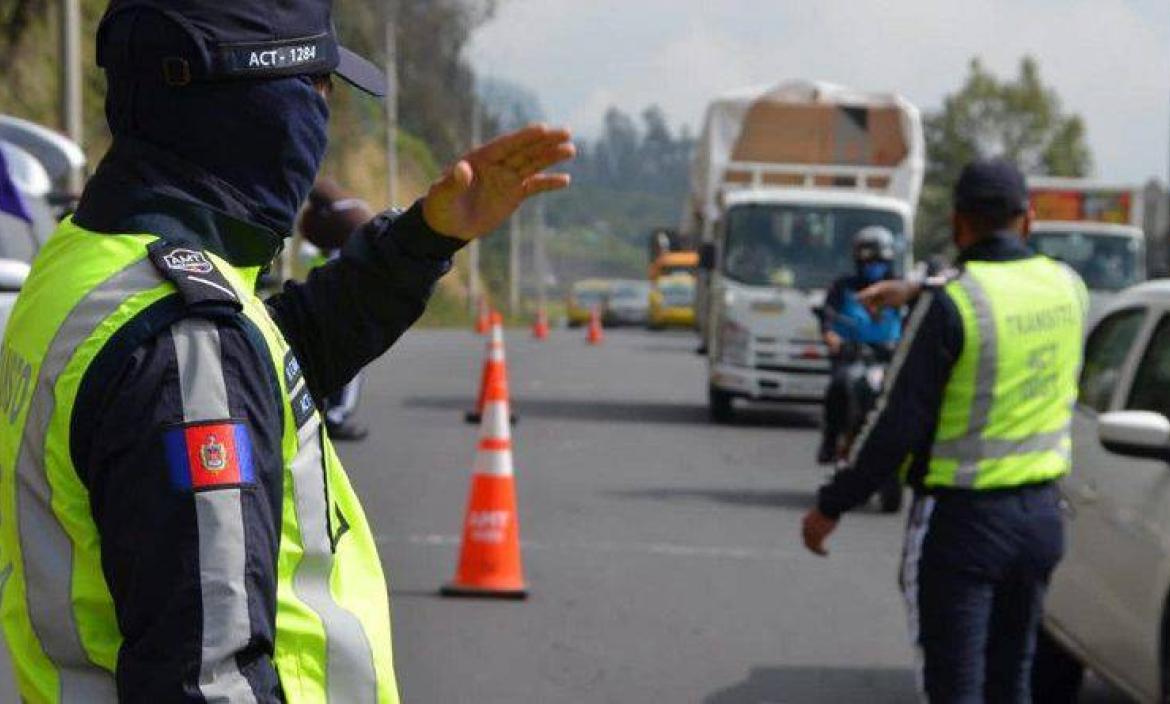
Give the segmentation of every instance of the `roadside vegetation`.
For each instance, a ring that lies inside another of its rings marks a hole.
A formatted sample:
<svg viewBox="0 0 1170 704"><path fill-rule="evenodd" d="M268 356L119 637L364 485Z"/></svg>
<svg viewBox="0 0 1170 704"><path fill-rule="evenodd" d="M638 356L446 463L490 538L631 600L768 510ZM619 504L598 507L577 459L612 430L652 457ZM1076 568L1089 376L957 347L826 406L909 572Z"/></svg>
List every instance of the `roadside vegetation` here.
<svg viewBox="0 0 1170 704"><path fill-rule="evenodd" d="M550 300L560 298L575 279L592 276L641 278L645 273L648 235L655 228L677 226L686 195L694 137L687 125L670 125L661 109L651 104L635 116L610 107L598 129L577 125L579 154L569 167L575 186L546 200L546 254ZM493 16L496 0L398 0L397 69L399 80L399 172L393 202L406 205L419 197L440 168L471 145L473 120L478 114L482 139L543 117L538 95L501 79L475 75L463 51L476 28ZM997 77L974 58L961 86L925 117L928 165L917 224L918 257L947 252L949 188L962 164L979 155L1003 154L1017 160L1028 174L1084 176L1093 166L1081 118L1064 110L1056 91L1044 84L1038 63L1025 57L1014 77ZM58 3L51 0L12 0L0 4L0 76L0 111L59 128ZM332 98L331 145L323 171L376 206L388 202L384 141L385 121L382 104L341 88ZM335 11L345 42L377 61L384 59L384 3L337 0ZM98 67L85 61L85 149L93 166L110 141L103 117L104 80ZM465 324L468 278L465 253L456 258L456 272L443 280L426 323ZM508 238L499 234L482 242L481 280L496 304L508 299ZM530 206L523 211L520 288L527 300L534 296L536 267L532 233L537 224ZM83 56L94 57L94 34L106 0L83 0Z"/></svg>

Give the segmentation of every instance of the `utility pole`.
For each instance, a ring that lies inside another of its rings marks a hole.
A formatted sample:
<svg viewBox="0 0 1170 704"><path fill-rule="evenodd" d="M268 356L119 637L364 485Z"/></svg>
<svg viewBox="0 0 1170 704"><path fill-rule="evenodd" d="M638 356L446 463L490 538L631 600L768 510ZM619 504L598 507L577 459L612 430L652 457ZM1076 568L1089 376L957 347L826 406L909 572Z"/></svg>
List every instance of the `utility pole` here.
<svg viewBox="0 0 1170 704"><path fill-rule="evenodd" d="M534 235L533 247L535 262L535 271L537 279L537 302L538 310L546 310L546 287L548 275L545 248L546 229L545 210L545 198L536 198L536 223L533 229Z"/></svg>
<svg viewBox="0 0 1170 704"><path fill-rule="evenodd" d="M521 211L517 210L509 219L509 311L515 316L519 310L520 278L520 245L521 229L520 225Z"/></svg>
<svg viewBox="0 0 1170 704"><path fill-rule="evenodd" d="M396 191L398 168L397 135L398 129L398 104L396 63L397 57L396 44L397 0L386 0L385 43L385 69L387 88L385 99L387 152L387 176L388 206L393 207L396 201Z"/></svg>
<svg viewBox="0 0 1170 704"><path fill-rule="evenodd" d="M61 98L62 114L62 125L68 137L80 146L83 142L81 31L81 17L80 0L60 0L60 40L62 55ZM74 193L79 193L82 186L82 174L75 171L70 176L69 188Z"/></svg>
<svg viewBox="0 0 1170 704"><path fill-rule="evenodd" d="M468 245L469 278L468 287L468 306L473 315L476 311L481 294L479 286L480 252L480 244L477 238ZM472 90L471 137L471 147L474 148L481 143L481 108L475 90Z"/></svg>

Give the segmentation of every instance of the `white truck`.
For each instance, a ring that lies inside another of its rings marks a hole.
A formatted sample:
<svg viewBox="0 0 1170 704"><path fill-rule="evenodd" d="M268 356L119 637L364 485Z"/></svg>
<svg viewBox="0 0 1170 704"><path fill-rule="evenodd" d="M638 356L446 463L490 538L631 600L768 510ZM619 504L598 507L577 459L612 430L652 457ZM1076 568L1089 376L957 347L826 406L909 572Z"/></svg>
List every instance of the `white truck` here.
<svg viewBox="0 0 1170 704"><path fill-rule="evenodd" d="M682 232L700 244L700 278L696 296L697 322L708 359L709 402L712 419L720 423L732 420L735 400L820 403L828 382L829 362L819 334L817 311L833 278L853 271L851 248L855 233L868 225L882 225L896 234L901 268L910 266L913 219L924 175L924 141L919 110L897 94L862 92L822 82L792 81L771 88L742 90L718 98L709 106L692 167L690 196L683 217Z"/></svg>
<svg viewBox="0 0 1170 704"><path fill-rule="evenodd" d="M1111 185L1082 179L1047 177L1029 177L1028 183L1034 218L1029 243L1036 251L1067 263L1081 275L1090 291L1094 315L1111 301L1119 291L1146 280L1146 236L1142 229L1144 194L1140 187Z"/></svg>

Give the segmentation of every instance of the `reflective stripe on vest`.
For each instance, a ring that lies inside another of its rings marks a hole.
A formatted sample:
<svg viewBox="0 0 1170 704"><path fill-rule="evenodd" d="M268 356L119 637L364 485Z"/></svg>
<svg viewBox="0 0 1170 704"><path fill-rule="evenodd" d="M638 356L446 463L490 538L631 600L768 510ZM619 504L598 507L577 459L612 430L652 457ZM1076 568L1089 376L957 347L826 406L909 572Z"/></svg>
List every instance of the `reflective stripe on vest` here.
<svg viewBox="0 0 1170 704"><path fill-rule="evenodd" d="M1070 461L1069 426L1080 360L1080 343L1088 301L1081 282L1067 267L1041 257L1009 262L973 262L948 288L964 321L965 345L946 390L926 485L981 489L1004 487L1056 478L1067 471ZM1000 329L1004 321L1016 321L1016 328L1005 331ZM995 467L989 478L988 467Z"/></svg>
<svg viewBox="0 0 1170 704"><path fill-rule="evenodd" d="M93 663L83 646L73 607L72 583L74 556L74 544L51 508L52 494L44 467L46 452L45 442L50 420L56 410L56 381L69 361L80 341L89 338L97 327L133 294L157 286L160 282L154 266L144 258L113 275L83 298L70 312L58 329L43 359L31 397L16 461L16 509L22 561L16 573L23 577L29 622L45 654L55 666L58 680L57 699L63 702L116 702L116 691L111 673Z"/></svg>
<svg viewBox="0 0 1170 704"><path fill-rule="evenodd" d="M352 702L359 704L377 702L376 681L373 656L365 633L355 615L338 604L332 596L329 583L333 568L334 555L328 529L330 507L324 501L326 494L323 447L324 443L324 430L318 413L312 413L297 430L298 451L291 464L296 512L304 553L293 577L293 587L298 598L316 612L326 633L328 673L326 682L329 702ZM306 383L302 375L295 389L290 390L289 397L296 398Z"/></svg>
<svg viewBox="0 0 1170 704"><path fill-rule="evenodd" d="M111 236L88 233L66 221L42 254L16 309L6 339L36 371L30 394L12 410L0 432L11 450L0 445L5 507L14 508L17 521L0 521L0 574L12 570L1 595L3 623L24 698L34 701L87 702L116 701L112 674L121 642L111 598L100 569L100 547L86 492L71 462L68 433L78 383L105 342L152 303L176 292L145 256L151 236ZM372 534L313 408L305 416L293 412L292 400L305 390L302 378L288 388L284 369L288 346L252 289L248 274L210 256L245 303L244 316L261 332L285 401L283 442L285 498L282 510L277 582L276 667L288 702L398 702L393 672L387 592ZM250 636L244 576L243 518L237 489L196 494L203 601L203 642L199 672L199 689L209 701L252 701L254 697L233 656ZM216 325L190 318L172 327L185 421L229 417ZM346 540L334 539L328 528L331 512L345 512ZM100 271L113 271L103 279L93 278ZM75 276L80 261L84 276Z"/></svg>

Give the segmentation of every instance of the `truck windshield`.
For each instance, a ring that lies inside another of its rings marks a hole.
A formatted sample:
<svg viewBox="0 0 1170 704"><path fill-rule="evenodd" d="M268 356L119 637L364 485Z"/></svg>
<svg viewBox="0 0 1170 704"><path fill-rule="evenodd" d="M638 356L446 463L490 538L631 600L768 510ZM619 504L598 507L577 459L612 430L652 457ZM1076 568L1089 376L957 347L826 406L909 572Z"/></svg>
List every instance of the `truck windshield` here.
<svg viewBox="0 0 1170 704"><path fill-rule="evenodd" d="M1088 288L1096 290L1117 291L1140 282L1144 279L1144 266L1141 242L1129 237L1073 231L1032 232L1029 238L1029 245L1037 252L1066 263L1077 271L1084 280Z"/></svg>
<svg viewBox="0 0 1170 704"><path fill-rule="evenodd" d="M852 242L855 234L865 226L880 225L894 233L899 252L906 251L902 217L896 212L866 208L777 205L734 206L728 213L723 258L724 273L730 278L749 285L773 285L807 290L827 288L838 275L853 273Z"/></svg>

